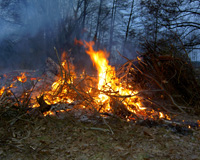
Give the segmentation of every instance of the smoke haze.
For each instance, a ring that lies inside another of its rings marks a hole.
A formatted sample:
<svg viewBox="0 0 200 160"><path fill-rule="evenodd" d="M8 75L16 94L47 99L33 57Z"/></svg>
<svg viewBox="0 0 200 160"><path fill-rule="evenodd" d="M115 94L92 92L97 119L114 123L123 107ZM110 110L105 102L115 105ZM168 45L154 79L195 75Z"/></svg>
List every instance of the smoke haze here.
<svg viewBox="0 0 200 160"><path fill-rule="evenodd" d="M44 61L44 57L46 57L48 53L44 53L47 51L46 40L48 39L49 43L52 43L52 51L53 49L53 42L50 42L56 35L58 31L59 23L66 18L68 5L67 0L61 0L57 1L53 0L17 0L10 0L6 1L4 0L0 0L0 62L0 69L8 68L25 67L32 67L38 65L40 61ZM38 52L43 52L40 58L41 60L38 61L39 57L36 56L42 53Z"/></svg>

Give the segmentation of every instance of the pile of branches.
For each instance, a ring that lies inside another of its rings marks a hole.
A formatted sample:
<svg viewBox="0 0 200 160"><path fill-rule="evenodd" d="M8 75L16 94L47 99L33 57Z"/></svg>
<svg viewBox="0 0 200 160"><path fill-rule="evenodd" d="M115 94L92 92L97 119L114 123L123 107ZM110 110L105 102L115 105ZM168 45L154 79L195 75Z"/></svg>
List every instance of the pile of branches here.
<svg viewBox="0 0 200 160"><path fill-rule="evenodd" d="M159 112L159 111L167 113L177 114L186 112L199 114L198 102L199 102L200 87L197 82L195 78L195 74L192 66L190 62L182 56L175 57L170 54L165 55L161 52L155 52L148 50L135 59L131 60L121 55L123 57L128 61L118 69L117 73L119 80L122 82L126 81L127 85L132 87L128 89L139 91L138 92L137 96L141 98L143 105L147 108L149 108ZM51 70L62 70L66 73L61 72L64 82L58 89L58 91L52 97L57 95L62 93L62 89L67 88L68 92L67 95L62 95L69 97L76 103L71 104L79 107L79 104L83 105L87 108L89 108L96 113L102 113L102 111L104 106L97 106L94 101L93 97L101 92L95 86L97 78L90 76L85 73L81 76L83 78L77 77L74 83L67 83L72 76L74 71L67 70L63 69L61 64L59 64ZM111 108L114 114L122 118L124 118L133 114L129 112L123 104L120 95L112 96L112 91L111 93L107 92L106 94L111 97ZM45 104L44 103L42 95L38 101L41 108L46 108L48 106L48 109L52 107ZM90 88L93 88L91 93L85 92ZM69 61L68 63L69 67L71 65ZM58 74L58 71L54 72ZM136 114L136 118L138 118Z"/></svg>
<svg viewBox="0 0 200 160"><path fill-rule="evenodd" d="M138 91L137 96L141 99L143 106L154 110L158 112L173 113L177 114L186 112L200 114L199 106L200 88L196 80L192 65L188 60L183 57L174 57L170 54L164 55L160 52L155 52L152 50L148 50L135 59L131 60L121 55L123 57L127 60L117 71L117 75L120 82L126 82L126 87L134 91ZM93 113L109 115L103 111L104 106L99 106L95 103L94 96L102 92L97 89L97 77L90 76L85 73L75 79L73 83L71 83L75 73L72 62L71 63L67 57L67 67L63 68L61 61L58 56L59 63L55 63L52 59L48 58L46 64L46 69L42 77L30 86L29 90L23 89L22 96L17 96L17 94L13 92L13 89L8 89L10 94L2 93L0 100L1 104L5 103L7 98L11 103L10 97L12 97L12 103L9 108L16 107L22 108L26 111L31 109L26 109L34 103L38 103L40 105L37 109L41 114L50 110L55 110L56 112L60 110L68 110L72 108L80 108L80 106L84 106L89 109ZM123 96L116 94L114 97L112 91L104 93L111 97L111 110L113 114L122 118L133 116L136 120L141 118L127 110L123 103ZM53 82L60 79L60 85L52 92L46 92L47 90L51 90L51 86ZM62 101L50 105L45 102L45 97L52 101L58 97L62 98ZM73 103L67 104L68 99L72 99ZM32 101L33 96L37 97L36 101ZM92 92L87 92L92 88ZM67 90L67 93L62 91ZM38 95L34 94L38 92Z"/></svg>
<svg viewBox="0 0 200 160"><path fill-rule="evenodd" d="M15 117L13 123L23 116L28 114L31 115L36 113L42 115L46 112L51 111L57 114L61 113L62 110L75 114L83 110L83 112L79 114L79 118L84 115L99 118L109 127L111 132L114 133L107 123L105 117L111 116L111 117L123 119L132 118L135 120L144 120L144 117L140 116L140 113L135 114L129 110L127 108L123 103L124 99L134 95L122 96L116 93L113 97L112 89L103 93L110 97L111 103L110 101L111 113L104 110L105 106L97 104L94 98L102 92L97 87L97 77L90 76L85 73L74 79L74 71L72 63L67 59L67 64L64 68L61 61L60 58L58 64L48 57L46 68L41 78L34 81L28 81L22 84L21 94L18 93L20 88L12 88L11 84L0 97L0 107L1 113L0 118ZM159 114L160 112L168 114L193 113L199 114L200 112L199 107L200 87L196 81L192 66L189 61L182 57L174 57L171 55L164 55L158 52L147 51L135 59L131 60L121 55L123 57L127 60L117 71L117 76L120 82L125 82L127 89L134 91L138 91L137 96L140 100L143 106L147 108L146 112L147 116L146 117L156 120L155 115L159 120ZM51 85L56 81L61 81L55 90L51 90ZM50 102L58 98L59 96L62 100L55 103L47 104L46 98ZM34 104L38 104L38 108L29 108ZM72 103L68 103L69 99L73 101ZM129 107L136 108L137 107L133 105ZM35 101L32 99L37 95ZM86 109L84 112L83 109L83 105ZM15 82L16 86L20 82ZM91 89L91 93L87 91ZM155 113L151 113L152 109ZM137 103L137 98L135 100Z"/></svg>
<svg viewBox="0 0 200 160"><path fill-rule="evenodd" d="M118 76L126 80L128 83L137 88L141 91L144 90L143 97L151 100L151 102L162 108L168 112L179 114L185 112L200 115L200 86L195 76L195 72L190 60L185 54L183 55L175 56L170 52L166 54L161 51L152 49L148 43L146 47L146 52L142 53L137 53L141 56L136 59L131 60L123 56L127 61L118 71Z"/></svg>

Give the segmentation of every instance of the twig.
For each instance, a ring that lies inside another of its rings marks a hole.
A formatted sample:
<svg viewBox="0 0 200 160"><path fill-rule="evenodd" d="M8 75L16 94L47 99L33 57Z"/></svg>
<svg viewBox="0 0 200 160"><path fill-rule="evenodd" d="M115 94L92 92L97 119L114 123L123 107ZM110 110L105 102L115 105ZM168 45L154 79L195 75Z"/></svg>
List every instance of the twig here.
<svg viewBox="0 0 200 160"><path fill-rule="evenodd" d="M55 46L54 49L58 60L59 66L60 64L60 68L61 76L63 72L62 71L62 66L61 61L59 57L58 52Z"/></svg>
<svg viewBox="0 0 200 160"><path fill-rule="evenodd" d="M114 135L114 133L111 127L109 126L104 117L102 117L104 124L109 128L112 135Z"/></svg>
<svg viewBox="0 0 200 160"><path fill-rule="evenodd" d="M10 91L13 95L17 102L20 107L21 105L18 99L15 95L14 92L13 93L11 89Z"/></svg>
<svg viewBox="0 0 200 160"><path fill-rule="evenodd" d="M94 130L96 130L106 132L111 131L108 129L101 128L93 127L85 127L85 129Z"/></svg>
<svg viewBox="0 0 200 160"><path fill-rule="evenodd" d="M27 113L25 113L9 121L10 122L10 126L11 125L15 124L17 120L21 119L21 117L24 117L22 116L27 115Z"/></svg>

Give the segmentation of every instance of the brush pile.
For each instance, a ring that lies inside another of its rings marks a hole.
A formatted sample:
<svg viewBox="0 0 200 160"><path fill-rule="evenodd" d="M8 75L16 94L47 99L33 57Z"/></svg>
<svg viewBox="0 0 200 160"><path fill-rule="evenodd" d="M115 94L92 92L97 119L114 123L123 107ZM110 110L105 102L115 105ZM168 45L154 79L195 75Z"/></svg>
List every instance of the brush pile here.
<svg viewBox="0 0 200 160"><path fill-rule="evenodd" d="M124 57L127 61L116 72L114 67L110 66L103 51L94 51L90 43L85 42L84 46L87 50L86 51L91 57L100 56L101 60L97 61L93 57L98 73L98 77L89 75L84 72L78 76L75 74L73 63L65 52L56 64L52 59L48 58L45 71L40 78L33 78L37 72L25 72L30 75L27 77L13 75L9 75L9 81L4 75L4 85L1 90L0 107L2 115L6 116L9 110L16 111L21 110L28 114L37 114L50 115L58 115L64 112L72 113L81 117L88 119L88 116L95 116L103 118L110 116L124 119L127 121L133 120L134 121L149 119L155 120L162 119L171 120L171 115L183 113L193 113L200 114L199 103L200 87L196 81L192 66L188 61L181 57L176 58L172 56L159 53L148 52L141 54L136 59L130 60ZM33 77L29 74L35 73Z"/></svg>
<svg viewBox="0 0 200 160"><path fill-rule="evenodd" d="M174 57L171 53L155 52L148 46L148 50L140 55L142 56L136 60L129 60L125 57L127 61L122 67L122 69L126 68L126 71L129 71L130 82L134 83L134 85L138 86L139 90L149 90L149 92L145 94L145 98L149 97L151 100L157 104L160 104L160 107L172 113L177 112L177 114L181 112L185 112L194 114L199 115L200 113L200 86L196 78L195 72L193 67L189 58L184 58L188 56L183 55ZM152 92L155 90L156 92ZM133 69L130 68L133 67Z"/></svg>

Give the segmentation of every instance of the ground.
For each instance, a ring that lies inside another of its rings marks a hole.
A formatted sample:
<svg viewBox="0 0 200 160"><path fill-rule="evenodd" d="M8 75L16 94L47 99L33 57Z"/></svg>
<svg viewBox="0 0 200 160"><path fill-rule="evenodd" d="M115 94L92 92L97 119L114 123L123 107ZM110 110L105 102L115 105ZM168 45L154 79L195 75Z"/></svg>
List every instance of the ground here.
<svg viewBox="0 0 200 160"><path fill-rule="evenodd" d="M0 123L2 129L0 131L0 160L30 160L34 159L67 160L145 160L196 160L200 159L200 130L193 130L193 133L188 135L182 135L177 133L173 133L170 129L156 126L151 128L145 126L137 125L116 119L111 119L107 120L107 125L100 120L96 120L89 122L82 122L68 114L63 118L61 119L51 116L44 117L40 116L31 116L27 114L23 115L12 115L13 117L7 115L1 116ZM114 133L113 135L109 128L110 127Z"/></svg>

